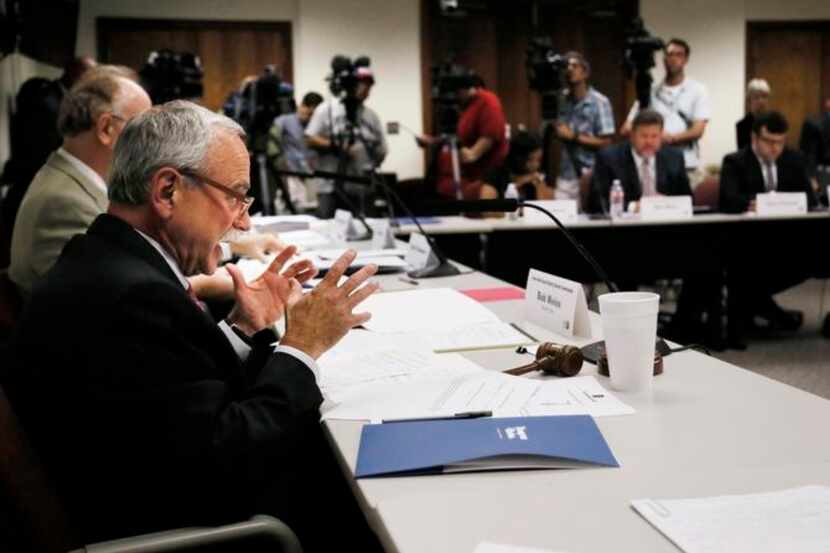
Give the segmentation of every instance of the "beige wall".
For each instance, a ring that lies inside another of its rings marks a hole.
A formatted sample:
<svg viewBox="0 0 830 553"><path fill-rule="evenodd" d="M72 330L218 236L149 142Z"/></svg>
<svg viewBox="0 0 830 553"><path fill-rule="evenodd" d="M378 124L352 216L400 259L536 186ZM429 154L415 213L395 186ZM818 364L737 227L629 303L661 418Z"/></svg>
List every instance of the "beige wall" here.
<svg viewBox="0 0 830 553"><path fill-rule="evenodd" d="M312 88L324 92L329 61L336 52L351 56L366 54L371 56L379 80L369 102L385 121L396 120L420 133L422 121L418 0L238 0L231 2L216 0L137 1L117 0L81 0L78 30L77 54L95 54L95 18L99 16L120 16L241 20L287 20L293 23L295 83L299 95ZM702 144L704 163L719 163L723 156L734 148L734 123L743 116L743 95L745 64L745 29L747 20L830 19L830 0L695 0L641 0L641 9L648 29L660 37L681 36L691 43L693 52L687 73L708 86L712 102L713 116ZM422 159L409 134L403 133L390 138L390 155L382 168L398 172L402 178L421 175ZM4 159L5 135L0 134L0 160ZM8 70L0 65L0 79L8 80ZM657 70L654 77L662 79L662 70ZM4 91L9 85L4 82L0 86ZM0 114L0 132L4 123Z"/></svg>
<svg viewBox="0 0 830 553"><path fill-rule="evenodd" d="M830 0L746 0L742 1L726 0L641 0L641 13L648 29L654 34L666 39L675 35L685 39L691 44L692 52L687 74L705 84L709 91L712 108L712 117L701 145L704 164L719 163L724 155L736 149L734 125L744 114L745 58L746 21L780 21L804 19L830 19ZM655 72L655 79L662 78L662 69Z"/></svg>
<svg viewBox="0 0 830 553"><path fill-rule="evenodd" d="M370 56L378 81L368 102L379 114L383 121L396 120L420 133L421 127L421 99L418 0L236 0L232 2L215 0L137 1L115 0L81 0L76 53L95 55L95 18L102 16L199 19L292 21L295 88L299 97L311 89L329 95L324 78L329 71L329 64L333 55L338 53L352 57L365 54ZM390 152L382 170L397 171L402 179L422 174L422 158L410 135L389 136Z"/></svg>

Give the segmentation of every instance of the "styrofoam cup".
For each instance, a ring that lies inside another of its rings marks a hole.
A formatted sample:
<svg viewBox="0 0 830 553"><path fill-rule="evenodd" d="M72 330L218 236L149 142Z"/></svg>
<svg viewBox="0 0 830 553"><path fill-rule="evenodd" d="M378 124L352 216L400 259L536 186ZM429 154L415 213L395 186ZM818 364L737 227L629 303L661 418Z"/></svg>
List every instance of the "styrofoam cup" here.
<svg viewBox="0 0 830 553"><path fill-rule="evenodd" d="M599 306L609 368L611 387L616 390L627 392L650 392L652 386L658 311L659 307L659 294L647 292L617 292L599 295Z"/></svg>

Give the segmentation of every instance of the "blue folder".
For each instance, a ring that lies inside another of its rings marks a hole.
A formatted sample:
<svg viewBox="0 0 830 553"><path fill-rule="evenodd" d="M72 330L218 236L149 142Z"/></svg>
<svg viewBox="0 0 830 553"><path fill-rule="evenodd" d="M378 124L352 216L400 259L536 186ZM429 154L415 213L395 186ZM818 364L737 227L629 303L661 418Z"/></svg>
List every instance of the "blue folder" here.
<svg viewBox="0 0 830 553"><path fill-rule="evenodd" d="M579 468L593 465L615 467L619 465L592 417L585 415L555 416L417 421L367 425L363 427L357 462L356 477L396 476L448 472L553 468Z"/></svg>

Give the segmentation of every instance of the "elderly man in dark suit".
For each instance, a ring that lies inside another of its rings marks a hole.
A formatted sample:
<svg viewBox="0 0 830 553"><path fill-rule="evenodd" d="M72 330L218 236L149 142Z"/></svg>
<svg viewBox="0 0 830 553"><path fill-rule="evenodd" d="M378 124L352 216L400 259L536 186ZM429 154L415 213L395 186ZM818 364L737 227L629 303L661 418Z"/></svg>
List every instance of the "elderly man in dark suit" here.
<svg viewBox="0 0 830 553"><path fill-rule="evenodd" d="M610 189L614 180L620 180L627 203L638 202L643 196L660 195L691 195L691 190L685 169L683 153L672 147L662 147L663 118L656 110L646 109L640 111L633 120L630 140L622 143L605 148L598 153L594 169L592 186L589 201L589 212L607 212Z"/></svg>
<svg viewBox="0 0 830 553"><path fill-rule="evenodd" d="M720 209L729 213L755 212L757 194L773 192L802 192L806 195L809 208L816 207L817 201L808 177L806 161L800 153L786 147L788 122L780 112L772 111L758 116L754 122L751 146L726 156L722 164L720 186ZM746 348L743 339L743 329L755 314L768 320L773 328L784 330L796 330L802 325L802 313L781 309L771 296L813 276L823 276L822 256L799 256L798 263L786 263L779 259L775 271L768 270L769 244L741 244L737 251L742 255L732 259L729 271L729 340L736 349Z"/></svg>
<svg viewBox="0 0 830 553"><path fill-rule="evenodd" d="M303 261L279 273L295 251L292 246L280 253L264 277L249 285L232 265L236 304L227 319L218 323L195 302L186 276L214 273L221 253L219 242L229 230L249 227L249 159L241 128L231 120L188 102L178 101L145 112L126 125L117 144L110 175L108 212L99 216L85 233L70 240L54 268L35 289L14 345L8 388L22 421L87 541L171 528L238 520L260 511L278 515L294 528L308 550L334 550L328 539L344 540L362 551L372 539L332 459L326 459L319 424L320 391L316 383L316 359L370 314L352 310L378 287L373 282L360 287L377 269L369 265L338 286L338 280L353 258L353 252L341 257L319 287L303 296L300 281L311 277L315 269ZM287 330L275 349L274 321L285 314ZM322 488L332 495L322 501L309 490ZM321 517L332 532L317 532Z"/></svg>

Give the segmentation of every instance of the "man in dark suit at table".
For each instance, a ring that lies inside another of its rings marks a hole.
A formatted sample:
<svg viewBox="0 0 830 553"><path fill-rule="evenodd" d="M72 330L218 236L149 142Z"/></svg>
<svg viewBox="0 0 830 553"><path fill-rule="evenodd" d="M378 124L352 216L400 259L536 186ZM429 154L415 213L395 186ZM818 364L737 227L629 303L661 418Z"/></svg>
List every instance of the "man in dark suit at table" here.
<svg viewBox="0 0 830 553"><path fill-rule="evenodd" d="M817 201L809 181L805 159L800 153L786 147L788 122L780 112L772 111L756 116L750 146L727 156L723 160L720 179L720 209L728 213L755 212L757 194L773 192L804 192L809 208L816 207ZM738 349L746 348L743 342L744 328L755 314L770 322L771 328L783 330L798 330L804 319L800 312L783 310L773 299L773 295L799 283L812 276L819 276L823 270L818 263L813 263L812 259L819 256L799 256L801 262L792 264L779 259L773 272L758 266L762 259L768 264L770 245L740 244L738 258L731 259L731 268L728 272L729 304L729 341Z"/></svg>
<svg viewBox="0 0 830 553"><path fill-rule="evenodd" d="M665 195L692 195L686 171L682 152L672 147L662 145L663 118L656 110L647 109L639 111L633 121L629 141L607 147L599 151L594 168L592 186L589 202L589 212L608 212L609 194L613 181L619 179L623 188L626 203L637 202L644 196Z"/></svg>
<svg viewBox="0 0 830 553"><path fill-rule="evenodd" d="M353 252L341 258L319 286L304 296L299 283L315 273L309 262L298 262L279 274L296 249L289 246L275 260L264 277L248 284L236 267L230 267L236 302L227 319L218 323L199 307L186 276L214 273L221 254L219 242L229 231L249 228L249 158L241 129L234 121L188 102L176 101L149 110L127 124L117 142L109 182L110 207L86 231L70 240L55 266L36 287L13 345L7 388L20 418L84 539L94 541L165 529L239 521L260 511L277 515L295 529L307 551L334 550L338 542L372 550L372 537L322 437L318 410L323 398L317 385L317 358L370 315L351 311L378 287L372 283L358 289L377 268L368 265L338 287L338 280L353 258ZM284 314L287 330L275 349L273 323ZM325 489L325 500L309 491ZM328 532L318 532L323 519Z"/></svg>

